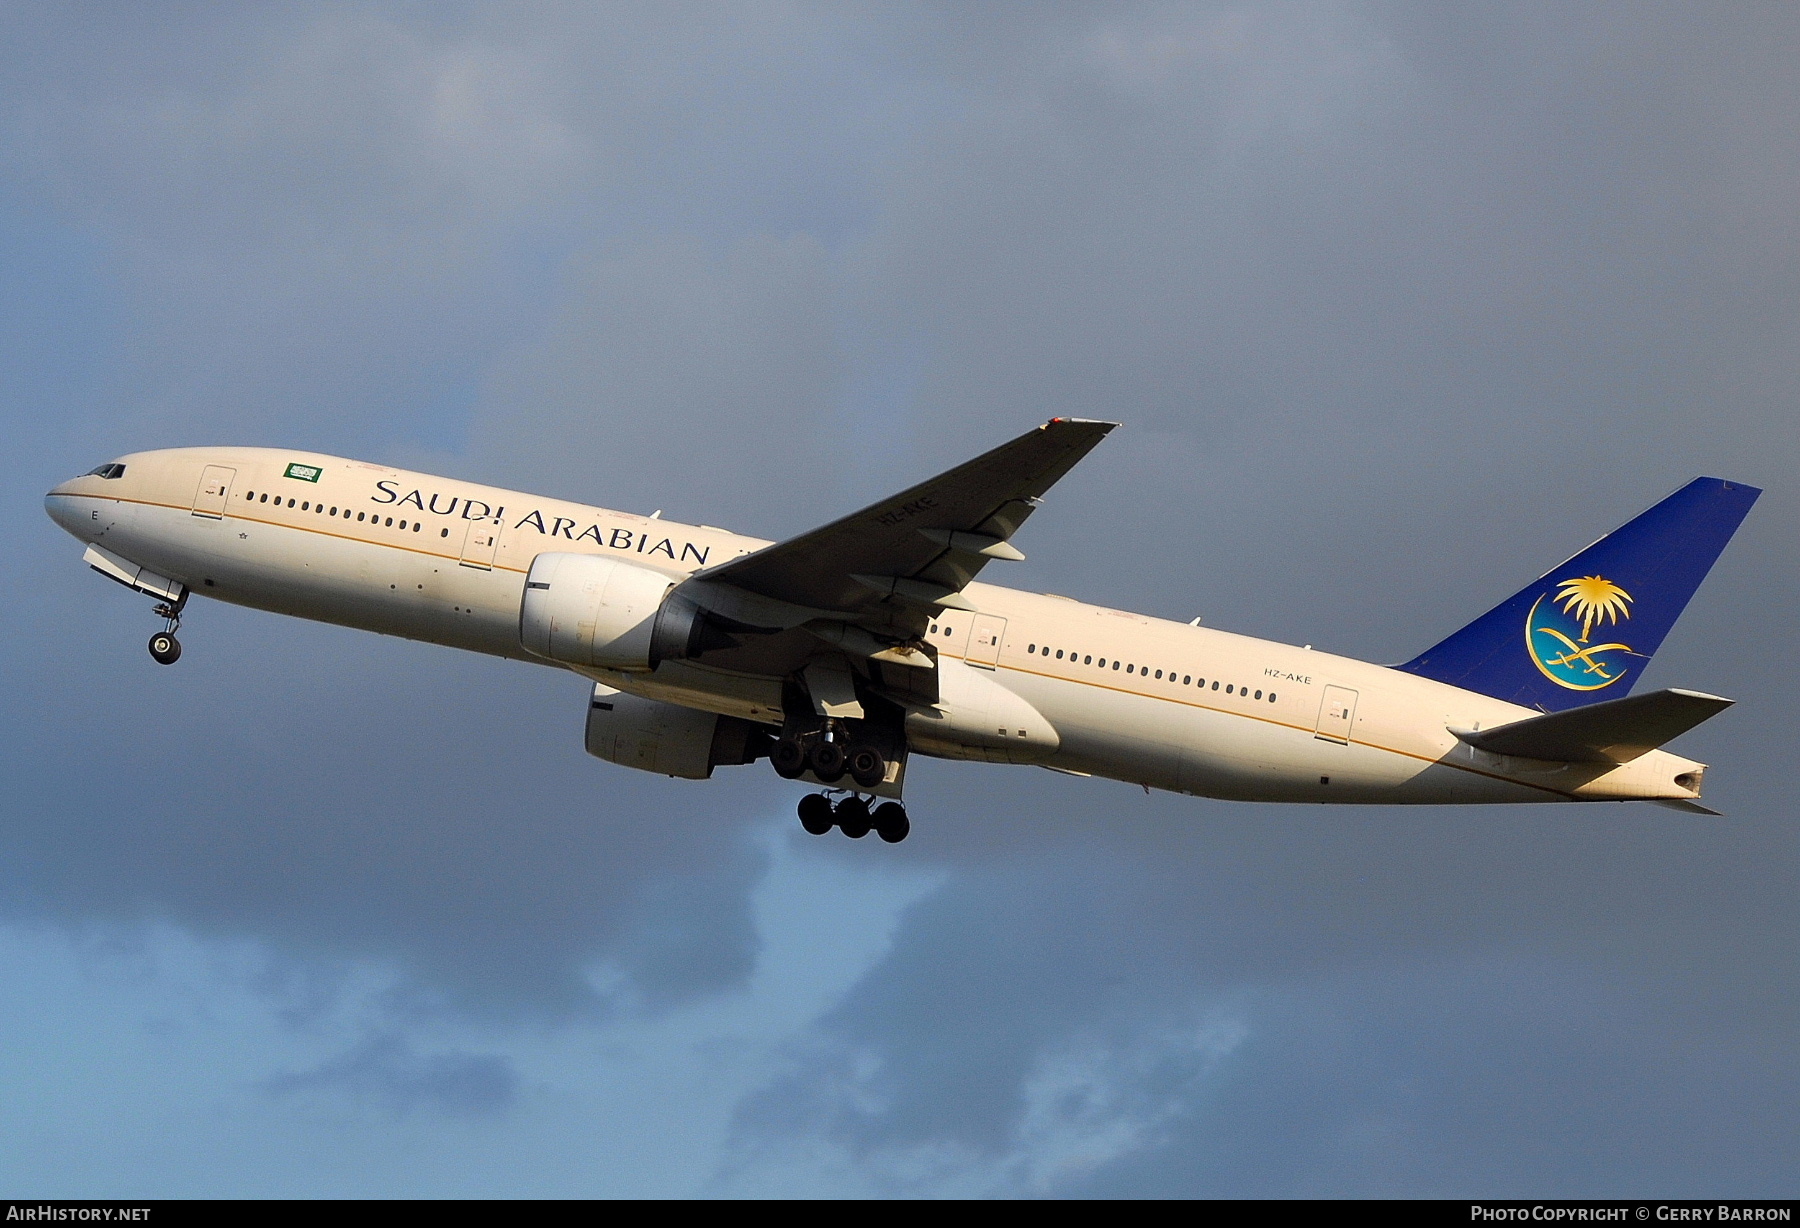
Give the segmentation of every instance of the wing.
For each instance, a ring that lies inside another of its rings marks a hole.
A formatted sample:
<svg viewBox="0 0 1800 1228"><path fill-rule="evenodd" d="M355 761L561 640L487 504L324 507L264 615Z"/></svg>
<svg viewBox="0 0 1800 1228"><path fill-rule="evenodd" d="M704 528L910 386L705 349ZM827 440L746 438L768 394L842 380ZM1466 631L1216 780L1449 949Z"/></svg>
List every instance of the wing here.
<svg viewBox="0 0 1800 1228"><path fill-rule="evenodd" d="M726 585L797 606L847 615L872 614L883 604L929 609L966 607L957 595L990 559L1023 559L1009 541L1046 491L1113 429L1115 423L1059 418L938 476L813 531L738 558L694 577L711 585Z"/></svg>
<svg viewBox="0 0 1800 1228"><path fill-rule="evenodd" d="M698 612L694 643L708 666L741 673L799 680L819 711L839 716L858 708L846 667L891 696L931 703L936 695L935 654L922 640L930 621L947 609L973 609L961 591L990 559L1023 559L1009 540L1037 505L1039 498L1114 428L1115 423L1055 418L999 448L831 524L696 574L678 587L675 594Z"/></svg>

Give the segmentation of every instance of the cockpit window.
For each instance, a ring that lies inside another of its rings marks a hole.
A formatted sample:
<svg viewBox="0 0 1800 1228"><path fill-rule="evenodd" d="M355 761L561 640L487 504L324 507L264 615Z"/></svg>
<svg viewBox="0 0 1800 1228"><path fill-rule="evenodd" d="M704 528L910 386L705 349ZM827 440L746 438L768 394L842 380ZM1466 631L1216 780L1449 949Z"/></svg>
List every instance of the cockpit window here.
<svg viewBox="0 0 1800 1228"><path fill-rule="evenodd" d="M96 476L105 479L114 479L122 477L127 472L124 464L115 462L101 465L90 471L89 476Z"/></svg>

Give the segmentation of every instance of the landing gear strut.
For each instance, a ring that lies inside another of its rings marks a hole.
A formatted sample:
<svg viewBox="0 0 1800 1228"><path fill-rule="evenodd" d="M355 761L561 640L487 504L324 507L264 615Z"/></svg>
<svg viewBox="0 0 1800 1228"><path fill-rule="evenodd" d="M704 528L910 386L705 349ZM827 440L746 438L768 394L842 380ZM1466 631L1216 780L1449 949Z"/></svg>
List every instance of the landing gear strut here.
<svg viewBox="0 0 1800 1228"><path fill-rule="evenodd" d="M149 653L156 662L165 666L174 664L180 657L182 650L181 645L175 634L180 625L182 612L188 595L185 589L175 601L161 603L154 607L153 613L166 620L166 628L150 637L148 644Z"/></svg>
<svg viewBox="0 0 1800 1228"><path fill-rule="evenodd" d="M871 811L867 801L853 794L843 797L834 804L824 794L809 794L798 803L798 813L802 826L809 834L824 835L835 826L846 836L858 840L873 831L886 843L897 843L905 839L910 831L910 823L904 806L897 802L884 802Z"/></svg>

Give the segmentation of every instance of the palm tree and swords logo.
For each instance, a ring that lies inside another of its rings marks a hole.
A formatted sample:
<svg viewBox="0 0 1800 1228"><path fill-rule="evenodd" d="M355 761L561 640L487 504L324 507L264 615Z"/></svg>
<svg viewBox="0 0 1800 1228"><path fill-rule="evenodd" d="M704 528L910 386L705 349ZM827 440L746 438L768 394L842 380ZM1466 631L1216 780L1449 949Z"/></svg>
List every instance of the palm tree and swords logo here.
<svg viewBox="0 0 1800 1228"><path fill-rule="evenodd" d="M1630 646L1622 642L1591 643L1595 631L1630 618L1631 595L1615 582L1597 575L1561 580L1554 595L1545 592L1533 605L1526 624L1526 648L1541 672L1562 687L1579 690L1596 690L1615 684L1626 672L1624 664L1614 654L1631 654Z"/></svg>

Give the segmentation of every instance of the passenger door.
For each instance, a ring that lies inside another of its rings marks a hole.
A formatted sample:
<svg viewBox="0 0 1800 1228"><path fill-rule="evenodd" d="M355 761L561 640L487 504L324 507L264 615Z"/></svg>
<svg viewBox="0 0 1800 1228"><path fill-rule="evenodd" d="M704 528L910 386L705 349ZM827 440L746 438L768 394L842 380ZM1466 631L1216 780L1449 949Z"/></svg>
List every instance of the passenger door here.
<svg viewBox="0 0 1800 1228"><path fill-rule="evenodd" d="M484 518L470 521L461 552L460 566L483 570L492 570L502 525L498 519Z"/></svg>
<svg viewBox="0 0 1800 1228"><path fill-rule="evenodd" d="M235 469L221 466L209 465L204 468L195 496L191 515L216 520L223 519L228 500L230 488L235 477Z"/></svg>
<svg viewBox="0 0 1800 1228"><path fill-rule="evenodd" d="M1315 730L1316 738L1346 745L1350 739L1358 697L1357 691L1337 686L1327 685L1325 690Z"/></svg>
<svg viewBox="0 0 1800 1228"><path fill-rule="evenodd" d="M997 665L1006 625L1004 618L988 614L975 614L972 619L972 631L967 650L966 660L968 664L993 670Z"/></svg>

